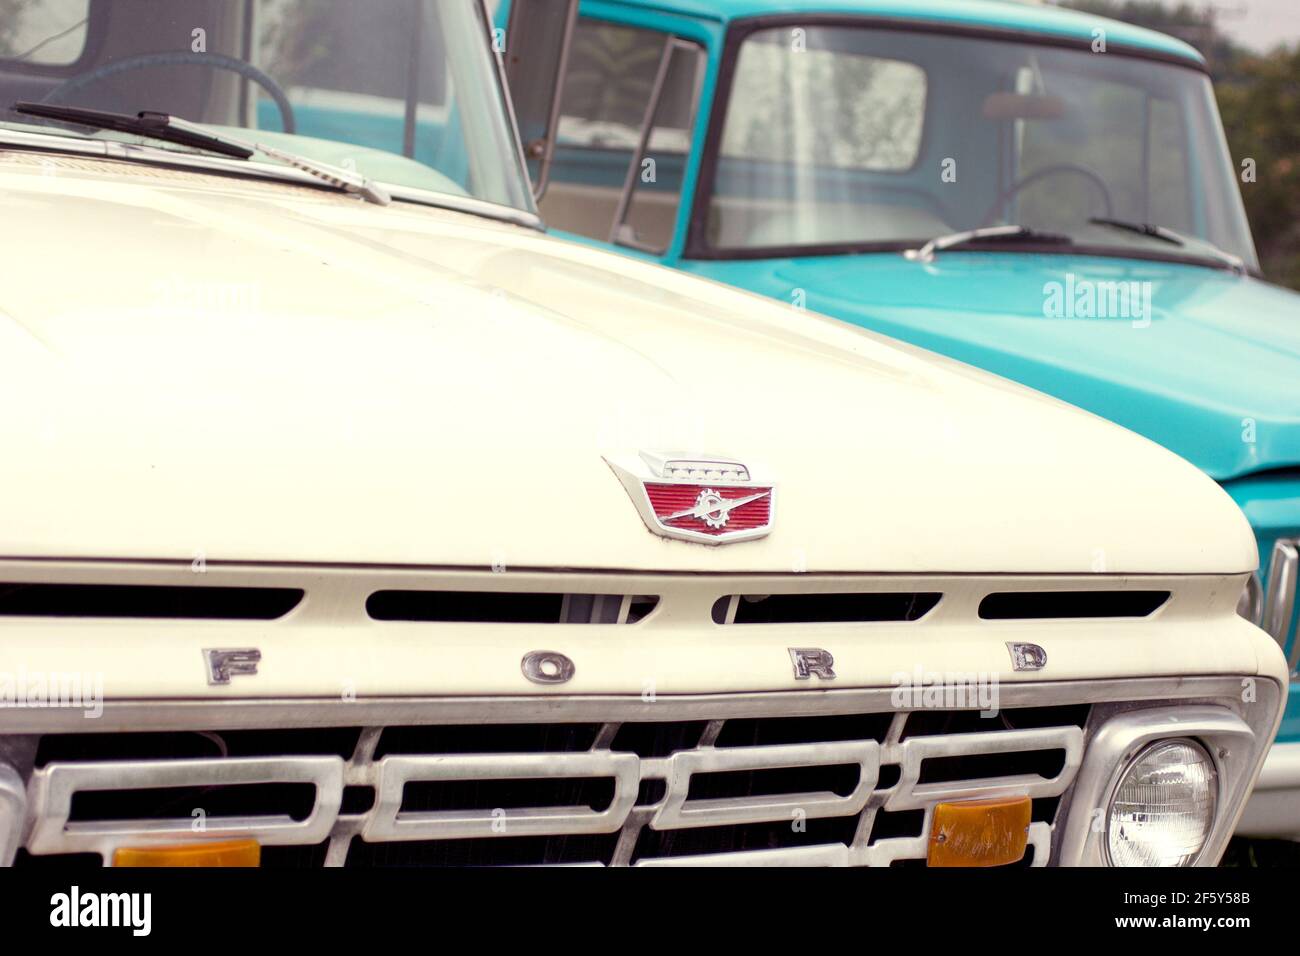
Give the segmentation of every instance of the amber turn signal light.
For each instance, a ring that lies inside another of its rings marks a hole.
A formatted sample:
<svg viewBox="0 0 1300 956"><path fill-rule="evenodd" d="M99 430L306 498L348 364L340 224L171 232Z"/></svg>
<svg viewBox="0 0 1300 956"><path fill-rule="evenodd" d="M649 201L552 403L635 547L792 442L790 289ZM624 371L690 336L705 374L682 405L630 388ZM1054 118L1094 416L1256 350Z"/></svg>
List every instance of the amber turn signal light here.
<svg viewBox="0 0 1300 956"><path fill-rule="evenodd" d="M927 862L930 867L986 867L1010 864L1022 859L1026 850L1031 813L1031 802L1029 796L973 800L938 804L935 809L928 852Z"/></svg>
<svg viewBox="0 0 1300 956"><path fill-rule="evenodd" d="M258 867L260 863L260 846L256 840L215 841L169 846L120 848L114 852L113 867Z"/></svg>

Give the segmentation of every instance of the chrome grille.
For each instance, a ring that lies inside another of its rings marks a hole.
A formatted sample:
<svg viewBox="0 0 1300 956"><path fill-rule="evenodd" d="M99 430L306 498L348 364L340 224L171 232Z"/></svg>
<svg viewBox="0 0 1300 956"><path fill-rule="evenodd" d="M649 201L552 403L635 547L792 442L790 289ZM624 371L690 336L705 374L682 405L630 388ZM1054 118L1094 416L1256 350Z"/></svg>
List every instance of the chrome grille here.
<svg viewBox="0 0 1300 956"><path fill-rule="evenodd" d="M1025 864L1099 865L1104 859L1092 821L1129 752L1156 738L1187 735L1202 740L1219 763L1223 799L1202 862L1212 866L1224 847L1275 726L1283 689L1270 679L1251 683L1258 696L1243 696L1241 677L1223 675L1004 684L997 715L935 706L900 712L889 688L686 695L479 696L107 701L101 718L89 723L78 713L55 709L17 711L0 744L0 863L58 865L110 862L117 847L248 836L261 840L267 866L483 864L712 865L770 864L924 865L936 803L985 795L1029 795L1033 804Z"/></svg>
<svg viewBox="0 0 1300 956"><path fill-rule="evenodd" d="M165 759L103 759L115 753L155 753L146 737L174 746L176 734L47 735L27 786L29 855L92 853L109 863L117 847L172 843L194 835L199 815L207 838L256 838L265 848L267 862L373 865L389 862L554 862L649 866L728 863L874 865L925 860L932 811L939 802L1000 794L1028 795L1037 808L1029 835L1032 865L1045 865L1050 855L1056 801L1070 786L1082 760L1086 706L1013 709L989 719L969 711L948 711L937 725L934 712L748 717L662 722L613 720L592 724L517 725L330 728L314 731L327 742L310 752L251 756L280 746L258 740L277 731L234 731L228 748L219 732L195 732L220 744L216 757ZM308 812L295 815L273 801L232 815L202 814L204 795L224 788L309 783L315 790ZM542 796L537 805L497 807L482 803L487 785L491 796L526 786ZM142 815L94 812L115 797L162 808ZM589 782L599 782L605 793L598 804L563 802L583 794ZM465 752L476 745L516 745L532 740L533 751ZM366 808L349 807L347 793L368 791L374 796ZM964 777L965 762L992 761L991 770ZM342 739L354 741L349 754L328 753ZM175 790L197 805L176 804Z"/></svg>

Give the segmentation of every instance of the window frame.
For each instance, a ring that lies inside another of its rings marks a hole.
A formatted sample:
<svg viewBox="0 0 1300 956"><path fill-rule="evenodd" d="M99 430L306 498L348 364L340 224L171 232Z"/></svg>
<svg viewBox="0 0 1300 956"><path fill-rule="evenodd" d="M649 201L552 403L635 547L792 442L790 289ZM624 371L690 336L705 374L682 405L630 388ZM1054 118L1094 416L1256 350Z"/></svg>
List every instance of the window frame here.
<svg viewBox="0 0 1300 956"><path fill-rule="evenodd" d="M671 29L595 15L580 12L574 25L574 34L583 22L639 31L663 37L654 80L637 128L637 142L630 153L627 166L607 235L597 240L661 258L672 248L676 229L662 247L636 241L623 234L635 195L640 165L646 154L674 53L679 50L694 53L697 59L693 87L691 115L687 131L690 136L690 144L685 154L688 161L695 150L695 128L700 118L707 71L709 62L707 45ZM571 55L566 63L564 75L560 78L556 101L558 118L564 117L563 90L572 61ZM684 169L682 189L679 195L674 222L678 222L684 211L690 212L685 205L687 180ZM592 151L621 152L607 147L570 147L564 148L584 148ZM560 148L557 123L556 149Z"/></svg>
<svg viewBox="0 0 1300 956"><path fill-rule="evenodd" d="M752 260L811 257L876 252L896 252L912 247L914 243L895 240L730 248L712 246L707 239L710 203L715 187L721 143L742 43L754 32L776 28L813 27L845 27L883 31L889 30L983 39L1090 51L1090 40L1023 30L864 15L820 14L799 15L774 14L738 19L731 23L724 37L706 134L681 258L691 260ZM1176 54L1139 48L1109 42L1106 55L1129 57L1179 66L1208 77L1208 65ZM1168 254L1129 247L1088 246L1087 254L1196 264L1198 260L1188 255L1172 257ZM1043 251L1022 245L1005 247L1014 252ZM997 252L997 243L986 243L981 248ZM920 151L925 149L924 131Z"/></svg>

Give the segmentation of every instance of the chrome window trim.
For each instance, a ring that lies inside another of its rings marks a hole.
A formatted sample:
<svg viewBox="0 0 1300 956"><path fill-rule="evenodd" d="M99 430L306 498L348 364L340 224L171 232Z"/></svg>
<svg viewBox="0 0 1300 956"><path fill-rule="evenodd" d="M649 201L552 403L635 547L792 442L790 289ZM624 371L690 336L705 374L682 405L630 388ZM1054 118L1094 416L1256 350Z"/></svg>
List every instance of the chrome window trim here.
<svg viewBox="0 0 1300 956"><path fill-rule="evenodd" d="M1284 648L1289 634L1296 601L1297 578L1300 573L1300 539L1283 539L1276 540L1270 559L1266 593L1263 600L1260 626ZM1294 674L1300 661L1300 642L1295 642L1288 659L1289 670Z"/></svg>

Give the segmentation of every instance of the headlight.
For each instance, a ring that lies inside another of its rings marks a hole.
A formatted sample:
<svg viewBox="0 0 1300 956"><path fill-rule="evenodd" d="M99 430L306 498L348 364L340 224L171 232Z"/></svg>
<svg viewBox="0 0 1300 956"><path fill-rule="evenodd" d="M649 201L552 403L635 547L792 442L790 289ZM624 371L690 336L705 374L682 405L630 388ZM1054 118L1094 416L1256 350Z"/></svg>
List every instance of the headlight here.
<svg viewBox="0 0 1300 956"><path fill-rule="evenodd" d="M1218 789L1217 772L1212 758L1200 744L1189 739L1162 740L1147 747L1126 767L1108 807L1106 842L1109 861L1113 866L1185 866L1194 863L1210 833L1215 817Z"/></svg>

